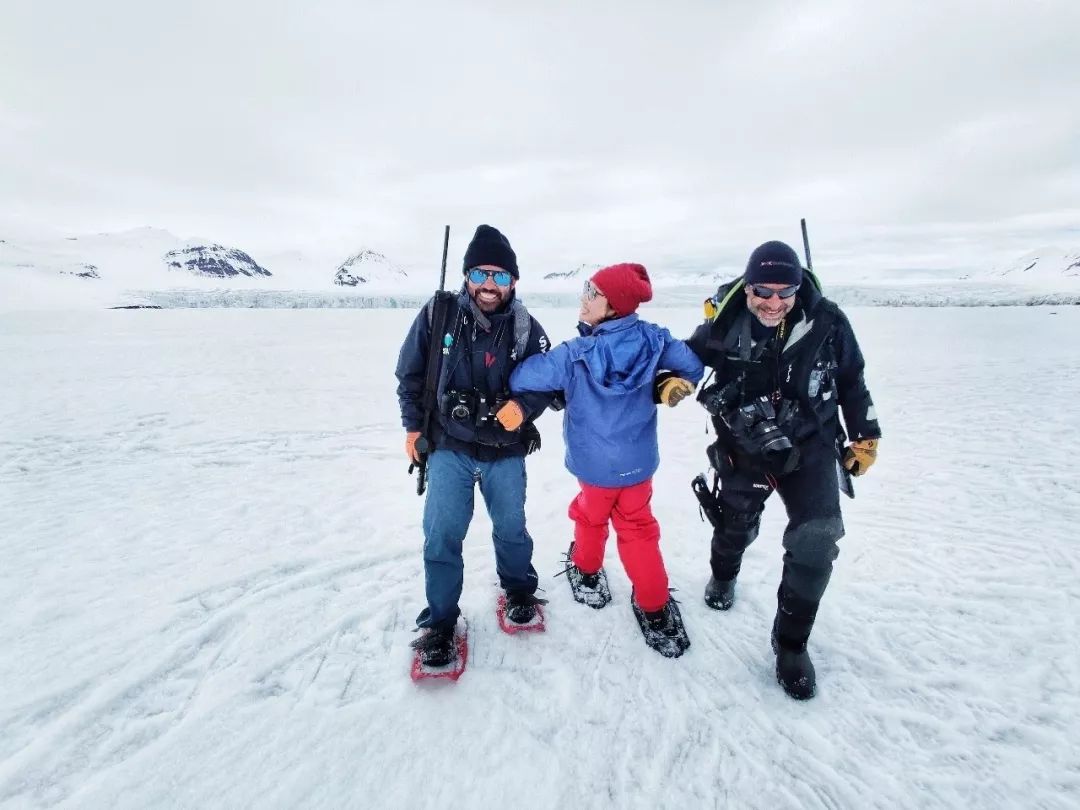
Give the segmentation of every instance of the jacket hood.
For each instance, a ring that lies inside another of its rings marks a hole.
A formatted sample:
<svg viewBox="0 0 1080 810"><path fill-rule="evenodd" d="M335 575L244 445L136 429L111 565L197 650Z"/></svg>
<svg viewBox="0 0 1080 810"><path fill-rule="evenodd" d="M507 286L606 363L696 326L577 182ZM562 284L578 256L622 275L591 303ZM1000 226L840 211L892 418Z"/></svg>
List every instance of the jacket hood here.
<svg viewBox="0 0 1080 810"><path fill-rule="evenodd" d="M653 331L638 328L639 315L634 314L620 318L603 322L591 328L584 324L579 325L579 330L583 335L595 339L575 342L573 361L584 364L592 380L599 388L616 395L636 390L646 385L652 385L656 370L656 359L663 348L662 341Z"/></svg>

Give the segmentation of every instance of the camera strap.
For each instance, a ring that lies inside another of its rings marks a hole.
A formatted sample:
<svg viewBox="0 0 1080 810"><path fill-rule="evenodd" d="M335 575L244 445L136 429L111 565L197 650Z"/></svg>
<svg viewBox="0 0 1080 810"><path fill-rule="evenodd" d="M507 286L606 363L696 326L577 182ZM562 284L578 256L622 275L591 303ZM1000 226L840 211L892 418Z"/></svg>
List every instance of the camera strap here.
<svg viewBox="0 0 1080 810"><path fill-rule="evenodd" d="M754 316L747 310L741 314L741 321L735 325L741 331L738 343L739 358L747 368L751 363L762 363L766 354L771 353L775 361L774 366L779 362L786 321L782 320L774 330L772 336L761 339L754 345L752 333ZM778 380L774 379L774 390L769 394L774 403L780 400L780 393Z"/></svg>
<svg viewBox="0 0 1080 810"><path fill-rule="evenodd" d="M747 309L742 315L737 327L739 331L738 345L739 359L745 362L760 362L764 355L775 342L777 337L782 333L783 323L777 328L773 335L754 343L752 334L753 316Z"/></svg>

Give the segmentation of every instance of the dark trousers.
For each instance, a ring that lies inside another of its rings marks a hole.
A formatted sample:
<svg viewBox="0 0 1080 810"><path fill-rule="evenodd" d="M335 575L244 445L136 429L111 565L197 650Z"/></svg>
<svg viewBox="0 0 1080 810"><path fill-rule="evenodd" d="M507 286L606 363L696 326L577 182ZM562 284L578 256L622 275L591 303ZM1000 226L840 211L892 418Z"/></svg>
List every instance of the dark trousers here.
<svg viewBox="0 0 1080 810"><path fill-rule="evenodd" d="M808 445L801 448L802 460L797 470L778 478L737 468L723 473L720 480L721 488L722 526L714 531L710 561L713 576L720 581L734 580L740 571L743 553L758 535L760 519L765 503L775 489L787 510L788 524L783 536L784 562L780 593L781 609L785 601L812 624L814 613L827 586L838 551L837 543L845 533L840 510L836 458L831 447Z"/></svg>

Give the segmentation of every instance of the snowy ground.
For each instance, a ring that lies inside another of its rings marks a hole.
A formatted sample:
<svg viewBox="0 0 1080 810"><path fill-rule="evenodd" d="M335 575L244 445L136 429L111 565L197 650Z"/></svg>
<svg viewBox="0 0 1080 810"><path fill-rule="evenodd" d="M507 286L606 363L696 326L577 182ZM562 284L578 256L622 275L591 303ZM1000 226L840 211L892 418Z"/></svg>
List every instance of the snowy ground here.
<svg viewBox="0 0 1080 810"><path fill-rule="evenodd" d="M405 471L391 369L411 312L386 310L199 310L4 314L0 319L0 647L0 807L713 808L1076 807L1080 799L1080 660L1078 656L1080 476L1071 443L1080 432L1080 307L1011 309L852 309L886 435L878 464L845 506L848 535L812 641L821 694L805 705L787 699L773 680L768 637L781 561L782 507L772 504L746 562L735 609L712 613L699 598L707 576L708 534L697 515L687 481L704 465L704 417L694 402L662 415L662 460L655 500L666 556L693 643L686 657L666 661L644 646L629 609L629 586L613 554L609 566L615 602L599 613L575 604L556 572L570 533L564 510L576 487L563 468L557 414L543 417L544 449L530 460L529 518L549 605L547 635L509 638L496 630L490 526L481 508L467 543L465 608L473 652L460 683L417 687L407 677L413 620L422 605L420 502ZM646 313L685 335L697 320L697 307ZM536 311L555 338L572 333L572 310Z"/></svg>

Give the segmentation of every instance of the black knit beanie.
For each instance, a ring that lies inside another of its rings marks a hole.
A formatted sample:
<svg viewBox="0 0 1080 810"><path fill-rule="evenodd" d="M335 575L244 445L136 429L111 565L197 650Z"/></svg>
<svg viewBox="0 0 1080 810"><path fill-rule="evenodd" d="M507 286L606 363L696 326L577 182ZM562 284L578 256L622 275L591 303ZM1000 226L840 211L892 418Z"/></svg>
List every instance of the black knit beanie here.
<svg viewBox="0 0 1080 810"><path fill-rule="evenodd" d="M519 272L515 253L508 240L500 231L491 226L484 224L478 227L465 253L463 264L463 274L472 268L483 265L490 265L499 267L510 272L515 279L519 279Z"/></svg>
<svg viewBox="0 0 1080 810"><path fill-rule="evenodd" d="M802 282L803 272L799 257L791 247L781 241L769 241L756 248L749 258L744 276L745 284L758 284L773 283L799 286Z"/></svg>

